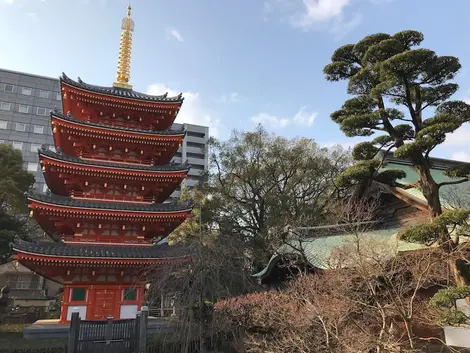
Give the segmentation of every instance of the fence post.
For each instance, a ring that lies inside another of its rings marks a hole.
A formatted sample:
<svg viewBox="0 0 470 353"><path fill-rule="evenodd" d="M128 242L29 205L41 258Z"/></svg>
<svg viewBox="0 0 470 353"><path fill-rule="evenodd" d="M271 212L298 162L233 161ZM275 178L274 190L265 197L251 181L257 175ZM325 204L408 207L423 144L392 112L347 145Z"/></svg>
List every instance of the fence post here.
<svg viewBox="0 0 470 353"><path fill-rule="evenodd" d="M105 340L106 340L104 352L106 353L111 352L111 346L110 344L112 339L113 331L113 317L108 317L105 331Z"/></svg>
<svg viewBox="0 0 470 353"><path fill-rule="evenodd" d="M139 322L138 343L138 353L146 353L147 342L147 334L148 312L148 307L146 306L142 306L141 311L140 317L138 317Z"/></svg>
<svg viewBox="0 0 470 353"><path fill-rule="evenodd" d="M79 335L80 324L80 320L79 313L77 312L73 312L71 318L71 322L69 330L69 336L68 340L67 353L74 353L77 351L77 347Z"/></svg>

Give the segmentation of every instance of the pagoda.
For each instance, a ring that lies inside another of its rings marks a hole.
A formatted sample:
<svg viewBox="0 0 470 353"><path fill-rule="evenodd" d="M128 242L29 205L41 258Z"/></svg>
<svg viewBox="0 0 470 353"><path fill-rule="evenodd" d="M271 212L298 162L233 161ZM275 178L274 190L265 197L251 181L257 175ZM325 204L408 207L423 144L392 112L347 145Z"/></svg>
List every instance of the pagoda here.
<svg viewBox="0 0 470 353"><path fill-rule="evenodd" d="M45 146L37 152L50 193L28 195L30 214L37 222L56 242L40 242L32 243L18 240L12 245L17 261L38 274L63 284L64 288L60 323L70 322L72 312L79 312L82 319L96 320L133 318L144 303L144 293L146 282L145 271L151 267L190 260L181 250L159 241L165 238L188 217L192 208L186 204L166 201L188 174L189 165L170 163L185 137L185 131L170 129L184 101L181 94L172 98L166 95L152 96L134 91L129 83L133 22L129 5L127 15L122 21L122 30L116 82L110 88L88 84L79 79L75 81L63 74L60 79L62 98L62 113L56 109L51 112L52 131L56 152L52 151Z"/></svg>

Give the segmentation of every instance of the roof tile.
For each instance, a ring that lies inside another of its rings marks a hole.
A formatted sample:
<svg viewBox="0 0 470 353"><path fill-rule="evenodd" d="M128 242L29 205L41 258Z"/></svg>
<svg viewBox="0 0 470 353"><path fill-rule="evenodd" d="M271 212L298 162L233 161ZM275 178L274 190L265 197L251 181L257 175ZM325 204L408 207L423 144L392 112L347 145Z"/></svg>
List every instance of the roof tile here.
<svg viewBox="0 0 470 353"><path fill-rule="evenodd" d="M70 85L78 88L103 94L126 98L130 98L154 102L175 103L182 103L184 99L181 93L179 95L172 97L168 97L168 93L161 95L154 96L138 92L131 89L120 88L116 87L108 87L93 85L83 82L79 77L77 81L73 80L67 76L63 72L61 78L60 76L60 81Z"/></svg>
<svg viewBox="0 0 470 353"><path fill-rule="evenodd" d="M140 246L94 245L88 245L84 244L76 245L69 245L62 242L53 242L45 241L33 243L24 241L16 238L11 247L15 250L42 255L48 255L62 257L101 258L136 259L156 259L167 258L186 257L188 254L188 249L183 246L169 246L167 243L145 247Z"/></svg>
<svg viewBox="0 0 470 353"><path fill-rule="evenodd" d="M145 212L168 213L184 211L190 211L193 207L188 203L179 202L171 203L136 204L130 203L110 202L73 199L73 198L61 196L50 193L44 194L36 193L28 194L28 199L58 205L81 208L94 209L101 209L121 211L140 211Z"/></svg>

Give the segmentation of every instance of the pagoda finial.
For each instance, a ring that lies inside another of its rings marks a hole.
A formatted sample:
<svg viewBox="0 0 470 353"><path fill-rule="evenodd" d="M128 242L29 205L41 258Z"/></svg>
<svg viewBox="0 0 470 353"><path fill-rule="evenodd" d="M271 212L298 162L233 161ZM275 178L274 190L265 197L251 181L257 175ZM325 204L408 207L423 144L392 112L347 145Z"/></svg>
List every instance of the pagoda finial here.
<svg viewBox="0 0 470 353"><path fill-rule="evenodd" d="M129 5L127 9L127 16L123 18L121 28L122 29L118 61L117 72L117 79L113 86L121 88L132 89L132 85L129 84L130 74L130 67L132 47L132 33L134 30L134 22L131 17L131 6Z"/></svg>

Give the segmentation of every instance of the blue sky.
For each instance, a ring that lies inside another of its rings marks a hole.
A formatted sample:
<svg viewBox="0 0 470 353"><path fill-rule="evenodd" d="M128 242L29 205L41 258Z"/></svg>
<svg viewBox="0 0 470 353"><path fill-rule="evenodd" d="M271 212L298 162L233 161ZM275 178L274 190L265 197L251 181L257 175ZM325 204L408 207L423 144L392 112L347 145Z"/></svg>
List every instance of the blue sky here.
<svg viewBox="0 0 470 353"><path fill-rule="evenodd" d="M439 1L417 0L132 0L132 15L135 25L131 78L135 90L153 93L165 91L183 93L186 99L178 120L210 126L212 134L219 138L227 138L232 129L253 129L259 121L273 132L290 137L299 136L313 138L323 145L341 144L348 146L354 144L354 139L346 138L328 116L347 99L344 83L330 83L323 78L322 70L337 46L355 42L368 34L379 32L393 33L405 29L421 30L425 36L423 45L443 55L459 56L463 68L457 79L461 88L455 99L470 100L470 56L468 15L470 4L467 0L455 0L448 6ZM0 68L58 77L63 70L71 77L80 76L84 81L102 85L111 85L115 77L121 18L125 15L128 2L123 0L0 0ZM470 125L459 130L435 152L436 156L470 161Z"/></svg>

